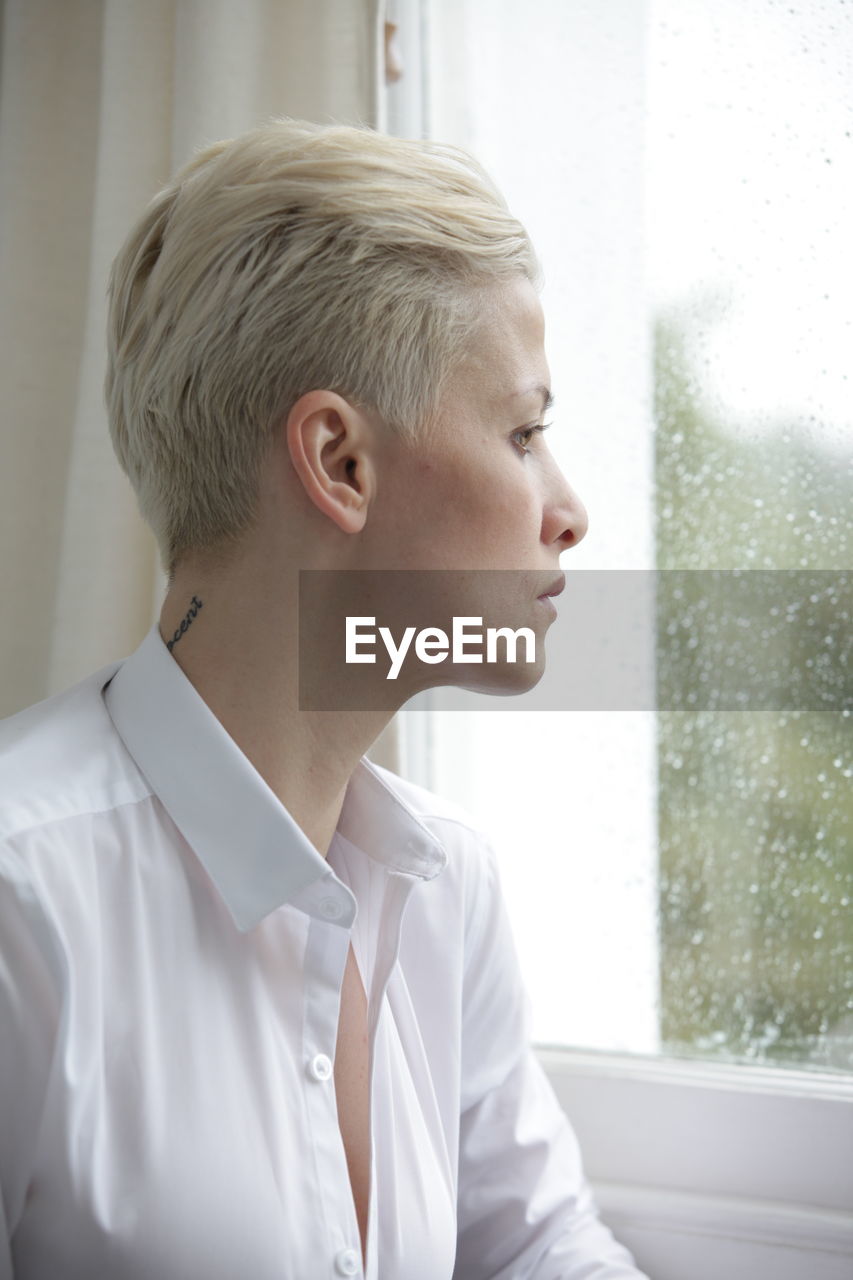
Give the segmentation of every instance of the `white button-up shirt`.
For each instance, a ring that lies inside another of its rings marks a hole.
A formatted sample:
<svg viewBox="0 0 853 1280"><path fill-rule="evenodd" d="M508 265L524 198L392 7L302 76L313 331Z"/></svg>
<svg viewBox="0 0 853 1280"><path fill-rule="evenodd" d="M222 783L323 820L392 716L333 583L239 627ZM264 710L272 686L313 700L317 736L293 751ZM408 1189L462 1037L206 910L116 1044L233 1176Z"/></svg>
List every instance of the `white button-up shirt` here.
<svg viewBox="0 0 853 1280"><path fill-rule="evenodd" d="M327 859L322 858L184 676L154 627L134 655L0 724L0 1280L302 1280L363 1275L361 1244L337 1114L333 1071L341 987L350 940L368 998L372 1158L366 1274L376 1280L518 1280L636 1280L640 1274L594 1213L575 1137L527 1043L527 1009L490 847L457 808L362 758L351 779Z"/></svg>

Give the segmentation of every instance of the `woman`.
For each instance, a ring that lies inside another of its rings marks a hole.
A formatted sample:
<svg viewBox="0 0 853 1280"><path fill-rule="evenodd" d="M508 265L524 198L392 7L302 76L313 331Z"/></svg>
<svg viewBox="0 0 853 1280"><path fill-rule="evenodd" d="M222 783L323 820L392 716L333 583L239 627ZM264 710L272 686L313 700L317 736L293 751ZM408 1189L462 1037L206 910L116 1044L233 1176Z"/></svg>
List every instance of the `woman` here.
<svg viewBox="0 0 853 1280"><path fill-rule="evenodd" d="M513 691L538 680L562 553L585 535L586 514L545 448L543 415L550 399L535 259L527 237L476 163L455 150L351 129L279 121L203 151L153 200L117 257L111 279L107 392L112 440L159 544L170 582L159 621L133 655L7 722L0 733L0 1183L4 1221L0 1280L322 1277L362 1274L387 1280L535 1276L635 1280L640 1273L596 1216L573 1134L527 1044L526 1008L491 849L462 812L363 757L396 708L431 681ZM474 615L528 628L538 643L532 664L407 661L389 699L372 668L357 705L346 697L359 668L339 658L342 583L369 583L361 613L374 619ZM304 664L317 651L334 710L304 710Z"/></svg>

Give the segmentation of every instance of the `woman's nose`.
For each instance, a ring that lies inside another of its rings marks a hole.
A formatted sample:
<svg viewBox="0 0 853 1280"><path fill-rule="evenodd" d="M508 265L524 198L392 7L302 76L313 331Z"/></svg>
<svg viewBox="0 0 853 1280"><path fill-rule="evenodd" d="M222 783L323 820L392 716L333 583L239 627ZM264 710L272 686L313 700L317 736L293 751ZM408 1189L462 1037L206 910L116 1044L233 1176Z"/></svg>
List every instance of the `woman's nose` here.
<svg viewBox="0 0 853 1280"><path fill-rule="evenodd" d="M566 550L578 544L586 534L588 527L588 517L586 507L556 467L555 485L545 512L543 524L543 541L550 545L558 542L561 551Z"/></svg>

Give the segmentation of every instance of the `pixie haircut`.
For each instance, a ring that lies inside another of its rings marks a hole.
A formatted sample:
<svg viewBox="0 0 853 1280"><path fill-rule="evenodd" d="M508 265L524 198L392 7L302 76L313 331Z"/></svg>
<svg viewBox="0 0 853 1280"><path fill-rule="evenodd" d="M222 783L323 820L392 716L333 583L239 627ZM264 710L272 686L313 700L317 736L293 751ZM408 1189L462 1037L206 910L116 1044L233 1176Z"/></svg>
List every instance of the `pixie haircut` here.
<svg viewBox="0 0 853 1280"><path fill-rule="evenodd" d="M365 129L278 119L232 140L217 142L198 153L152 201L113 262L109 286L107 402L112 443L156 538L169 576L189 550L210 550L236 540L254 521L262 466L277 427L300 396L313 389L331 389L354 404L375 410L391 429L409 437L426 426L477 322L479 292L522 275L538 285L539 270L529 239L478 162L459 149L431 142L402 140Z"/></svg>

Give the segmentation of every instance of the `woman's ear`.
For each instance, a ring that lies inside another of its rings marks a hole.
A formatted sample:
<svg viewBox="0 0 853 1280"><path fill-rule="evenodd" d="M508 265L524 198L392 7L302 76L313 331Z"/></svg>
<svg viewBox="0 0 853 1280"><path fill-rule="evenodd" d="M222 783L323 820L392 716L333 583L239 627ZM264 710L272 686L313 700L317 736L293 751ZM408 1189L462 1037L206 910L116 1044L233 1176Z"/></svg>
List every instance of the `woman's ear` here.
<svg viewBox="0 0 853 1280"><path fill-rule="evenodd" d="M359 533L365 524L369 505L375 491L375 471L372 455L373 432L368 416L333 391L315 390L305 394L292 406L285 425L286 437L291 461L309 499L345 533Z"/></svg>

